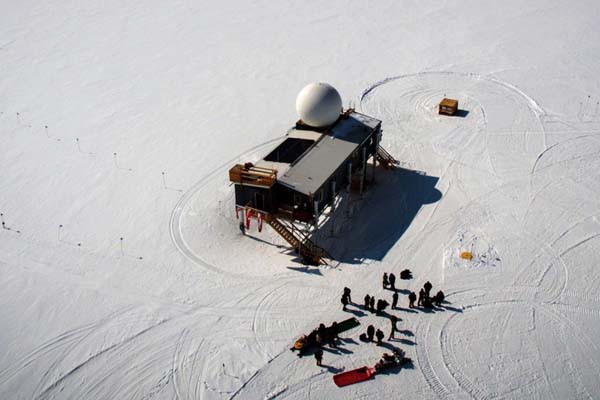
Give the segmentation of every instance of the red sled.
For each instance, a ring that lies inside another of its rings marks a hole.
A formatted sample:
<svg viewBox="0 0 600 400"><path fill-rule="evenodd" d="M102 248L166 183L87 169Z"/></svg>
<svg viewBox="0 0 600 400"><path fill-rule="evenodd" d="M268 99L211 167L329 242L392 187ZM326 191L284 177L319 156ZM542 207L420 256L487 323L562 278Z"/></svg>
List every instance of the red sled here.
<svg viewBox="0 0 600 400"><path fill-rule="evenodd" d="M334 375L333 379L335 383L338 387L341 387L365 381L370 379L375 373L375 369L370 367L365 366L360 368Z"/></svg>

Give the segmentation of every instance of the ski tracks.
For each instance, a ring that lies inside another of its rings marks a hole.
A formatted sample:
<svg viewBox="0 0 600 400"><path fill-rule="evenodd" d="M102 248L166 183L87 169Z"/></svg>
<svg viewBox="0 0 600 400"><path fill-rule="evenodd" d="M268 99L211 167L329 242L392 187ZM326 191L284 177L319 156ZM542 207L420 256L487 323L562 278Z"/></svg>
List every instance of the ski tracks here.
<svg viewBox="0 0 600 400"><path fill-rule="evenodd" d="M185 208L194 197L213 179L233 164L253 152L255 152L285 138L285 135L267 141L253 147L224 163L207 174L198 181L194 186L184 193L172 211L169 224L171 239L178 250L194 263L206 269L211 272L227 276L246 278L252 277L246 274L227 271L212 264L204 259L193 251L187 244L183 236L181 228L181 219Z"/></svg>
<svg viewBox="0 0 600 400"><path fill-rule="evenodd" d="M415 337L420 338L416 346L416 353L419 366L422 373L427 383L433 392L441 399L450 399L450 392L442 382L431 364L428 339L430 334L431 326L431 321L426 322L422 322L417 328Z"/></svg>

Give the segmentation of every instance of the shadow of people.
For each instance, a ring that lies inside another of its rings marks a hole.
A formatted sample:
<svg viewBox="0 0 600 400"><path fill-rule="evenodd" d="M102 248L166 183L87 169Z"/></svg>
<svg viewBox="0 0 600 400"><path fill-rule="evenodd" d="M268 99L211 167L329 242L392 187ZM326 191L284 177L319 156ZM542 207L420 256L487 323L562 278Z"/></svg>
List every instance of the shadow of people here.
<svg viewBox="0 0 600 400"><path fill-rule="evenodd" d="M337 348L340 353L345 354L353 354L353 351L350 350L345 348L341 347L338 346Z"/></svg>
<svg viewBox="0 0 600 400"><path fill-rule="evenodd" d="M358 317L361 317L366 315L363 311L356 309L354 309L347 307L345 311L350 313Z"/></svg>
<svg viewBox="0 0 600 400"><path fill-rule="evenodd" d="M462 311L464 310L450 306L443 305L439 307L436 308L439 310L446 310L455 312L460 313L464 312Z"/></svg>
<svg viewBox="0 0 600 400"><path fill-rule="evenodd" d="M406 336L413 337L414 335L414 334L411 330L407 329L403 329L405 330L398 330L397 332Z"/></svg>
<svg viewBox="0 0 600 400"><path fill-rule="evenodd" d="M328 372L336 374L341 372L344 371L344 368L339 368L323 364L321 367L326 369Z"/></svg>
<svg viewBox="0 0 600 400"><path fill-rule="evenodd" d="M321 270L319 268L313 267L311 269L311 267L307 265L302 267L287 266L286 268L294 271L299 272L316 275L322 276Z"/></svg>
<svg viewBox="0 0 600 400"><path fill-rule="evenodd" d="M413 313L417 313L419 312L415 310L417 309L406 308L396 306L395 310L404 312Z"/></svg>
<svg viewBox="0 0 600 400"><path fill-rule="evenodd" d="M392 344L388 342L383 341L377 346L382 347L388 349L392 351L399 350L399 349Z"/></svg>
<svg viewBox="0 0 600 400"><path fill-rule="evenodd" d="M341 353L341 351L339 347L333 347L323 346L321 349L325 352L331 353L333 354L337 354Z"/></svg>
<svg viewBox="0 0 600 400"><path fill-rule="evenodd" d="M407 345L411 345L412 346L416 344L415 342L409 339L401 338L396 339L396 340L403 344Z"/></svg>

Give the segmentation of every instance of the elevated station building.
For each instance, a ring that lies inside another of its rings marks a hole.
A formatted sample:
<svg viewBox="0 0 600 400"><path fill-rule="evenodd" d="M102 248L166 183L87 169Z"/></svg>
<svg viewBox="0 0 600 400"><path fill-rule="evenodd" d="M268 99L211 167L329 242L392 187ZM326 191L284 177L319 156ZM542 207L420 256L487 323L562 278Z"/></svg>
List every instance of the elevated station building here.
<svg viewBox="0 0 600 400"><path fill-rule="evenodd" d="M257 162L234 165L229 171L229 178L235 187L236 212L243 211L245 221L249 226L250 218L257 217L260 228L264 220L289 242L307 262L323 263L327 253L311 242L308 237L298 237L300 230L294 231L294 222L308 223L316 222L323 210L333 203L340 190L355 190L362 193L367 183L373 181L377 161L390 168L397 162L379 144L381 140L381 121L350 109L343 111L337 90L326 84L312 84L326 86L317 88L317 96L302 99L300 93L297 107L301 118L287 134L283 141ZM371 159L373 165L372 176L367 177L367 165ZM312 107L306 107L306 101L318 103ZM310 109L303 116L303 106ZM306 124L305 119L310 121L311 125Z"/></svg>

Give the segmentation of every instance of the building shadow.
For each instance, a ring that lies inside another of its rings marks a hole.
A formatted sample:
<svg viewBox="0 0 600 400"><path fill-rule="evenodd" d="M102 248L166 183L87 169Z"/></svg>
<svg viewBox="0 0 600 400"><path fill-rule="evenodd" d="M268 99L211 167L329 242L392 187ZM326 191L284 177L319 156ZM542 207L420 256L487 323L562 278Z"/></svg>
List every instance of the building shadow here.
<svg viewBox="0 0 600 400"><path fill-rule="evenodd" d="M453 116L456 117L465 118L468 116L469 112L468 110L460 109L458 109Z"/></svg>
<svg viewBox="0 0 600 400"><path fill-rule="evenodd" d="M299 267L291 266L287 266L286 268L293 271L309 274L319 275L322 276L321 270L315 267L309 266L303 266Z"/></svg>
<svg viewBox="0 0 600 400"><path fill-rule="evenodd" d="M376 168L376 183L369 188L369 193L362 198L353 200L362 202L352 216L348 217L343 208L349 206L342 203L336 211L336 215L328 221L320 228L320 232L331 232L331 224L341 224L345 227L333 237L325 239L317 238L317 244L327 249L335 261L351 264L360 264L366 259L377 260L381 261L407 230L422 207L427 204L431 204L440 200L442 196L441 192L435 187L440 178L427 175L423 172L398 167L391 170Z"/></svg>

